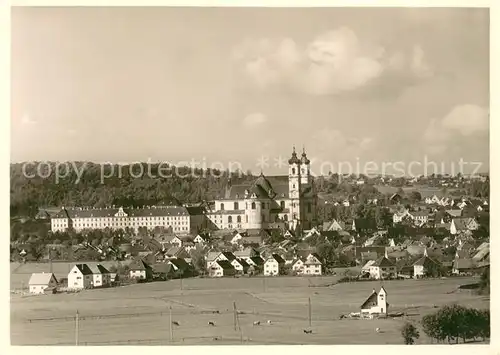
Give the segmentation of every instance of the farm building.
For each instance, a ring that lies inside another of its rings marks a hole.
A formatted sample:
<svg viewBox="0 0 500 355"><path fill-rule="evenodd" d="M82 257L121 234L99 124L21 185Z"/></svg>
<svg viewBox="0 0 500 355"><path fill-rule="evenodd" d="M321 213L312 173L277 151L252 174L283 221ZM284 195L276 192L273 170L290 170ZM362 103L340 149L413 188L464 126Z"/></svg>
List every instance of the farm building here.
<svg viewBox="0 0 500 355"><path fill-rule="evenodd" d="M53 273L33 273L30 278L29 283L29 292L33 294L43 294L47 290L57 286L57 280Z"/></svg>
<svg viewBox="0 0 500 355"><path fill-rule="evenodd" d="M386 315L388 310L389 305L387 301L387 293L383 286L380 290L378 294L374 288L372 293L361 306L361 315L368 316L375 314L382 314Z"/></svg>
<svg viewBox="0 0 500 355"><path fill-rule="evenodd" d="M278 275L285 264L285 262L280 256L276 254L272 254L272 256L267 259L264 264L264 276L271 276Z"/></svg>
<svg viewBox="0 0 500 355"><path fill-rule="evenodd" d="M93 283L93 275L92 271L87 264L76 264L70 271L68 274L68 288L77 289L82 289L91 287Z"/></svg>

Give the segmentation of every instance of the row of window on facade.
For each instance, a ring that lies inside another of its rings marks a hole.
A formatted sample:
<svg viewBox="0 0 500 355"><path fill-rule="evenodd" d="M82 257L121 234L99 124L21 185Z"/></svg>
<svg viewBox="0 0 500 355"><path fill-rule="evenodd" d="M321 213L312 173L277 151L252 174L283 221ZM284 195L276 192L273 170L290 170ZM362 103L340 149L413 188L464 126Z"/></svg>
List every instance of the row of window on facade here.
<svg viewBox="0 0 500 355"><path fill-rule="evenodd" d="M233 223L233 216L228 216L227 219L227 223ZM236 223L241 223L242 219L241 216L236 216ZM277 214L275 217L275 222L279 222L281 220L279 216ZM286 215L283 215L283 221L288 221L288 215L284 214ZM245 221L247 224L249 220L248 215L245 215ZM266 216L264 215L262 215L262 221L265 222L266 222ZM294 217L296 220L297 216L296 213L294 213ZM222 220L220 220L219 223L222 223Z"/></svg>
<svg viewBox="0 0 500 355"><path fill-rule="evenodd" d="M105 217L83 218L78 218L78 217L71 219L77 223L80 219L87 220L93 222L102 222L123 221L127 220L134 221L161 221L159 220L176 221L186 220L189 218L188 216L178 217L169 216L165 217L166 216L161 217L155 216L157 217ZM68 219L63 219L66 221Z"/></svg>
<svg viewBox="0 0 500 355"><path fill-rule="evenodd" d="M239 210L239 204L238 202L234 202L233 210ZM311 203L308 203L307 207L308 213L311 213L312 208ZM285 201L280 201L280 205L281 209L285 209ZM253 202L251 204L251 209L256 209L256 204L257 203ZM220 206L220 210L225 210L225 208L224 203L221 203ZM266 204L265 202L262 202L262 208L265 209L266 209ZM267 205L270 209L271 205L269 202ZM293 202L293 208L297 207L296 206L295 202L294 204ZM246 209L248 209L248 204L246 204Z"/></svg>

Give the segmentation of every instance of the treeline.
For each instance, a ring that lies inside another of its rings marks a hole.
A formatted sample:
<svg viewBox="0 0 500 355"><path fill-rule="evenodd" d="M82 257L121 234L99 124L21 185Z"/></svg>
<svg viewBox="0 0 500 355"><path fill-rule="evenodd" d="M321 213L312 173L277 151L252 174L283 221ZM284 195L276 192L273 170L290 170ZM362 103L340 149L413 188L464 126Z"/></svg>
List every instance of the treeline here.
<svg viewBox="0 0 500 355"><path fill-rule="evenodd" d="M233 172L214 169L195 169L188 167L179 167L156 164L116 165L103 165L85 162L75 162L57 166L56 163L28 164L11 164L10 169L11 186L10 191L10 208L11 216L35 216L39 206L86 206L103 207L112 205L134 207L149 205L190 203L213 200L219 192L225 188L229 181L233 185L255 180L255 176L249 171L245 173L239 171ZM316 191L329 193L338 192L347 196L361 194L363 199L373 196L381 196L373 185L361 188L351 185L346 182L338 183L332 178L319 177L315 181Z"/></svg>
<svg viewBox="0 0 500 355"><path fill-rule="evenodd" d="M141 170L140 165L104 166L98 164L82 162L68 164L69 169L60 168L58 177L56 163L50 163L43 169L37 170L37 165L11 164L10 170L11 184L10 195L11 199L10 210L12 216L21 215L34 216L39 206L86 206L103 207L112 205L135 206L166 204L170 205L189 202L197 202L213 199L216 193L225 187L229 179L234 184L255 178L249 173L222 171L214 169L210 170L194 169L187 167L176 167L157 164L142 164L143 175L138 177Z"/></svg>
<svg viewBox="0 0 500 355"><path fill-rule="evenodd" d="M469 340L475 340L481 337L483 341L490 337L490 309L480 310L469 308L454 304L454 305L445 306L435 313L424 316L421 322L425 334L438 342L444 342L446 339L448 343L454 342L458 344L461 339L464 343Z"/></svg>

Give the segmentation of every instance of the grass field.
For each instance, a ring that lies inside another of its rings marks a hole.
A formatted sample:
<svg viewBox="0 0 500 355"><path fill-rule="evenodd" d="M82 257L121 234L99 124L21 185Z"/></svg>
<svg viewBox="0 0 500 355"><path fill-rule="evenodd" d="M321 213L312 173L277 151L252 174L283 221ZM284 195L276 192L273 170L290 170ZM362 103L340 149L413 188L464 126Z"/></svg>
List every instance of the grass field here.
<svg viewBox="0 0 500 355"><path fill-rule="evenodd" d="M379 289L381 282L362 282L331 285L337 280L334 276L309 278L291 277L262 278L190 279L181 280L177 280L105 289L86 290L79 293L35 296L22 296L13 294L11 298L11 345L75 345L75 324L74 317L77 310L80 316L78 337L79 345L150 344L210 345L225 344L328 344L401 344L400 328L405 319L339 320L339 314L358 311L361 304L374 288ZM413 320L417 320L427 313L434 311L435 307L455 302L478 308L489 308L489 299L463 291L453 292L461 284L473 282L469 279L451 278L440 280L421 280L387 281L383 283L387 291L391 311L407 310ZM233 301L240 313L238 317L241 332L234 327ZM180 326L173 326L173 342L170 341L170 305L173 320L178 322ZM308 298L311 302L312 323L309 328ZM417 343L430 343L423 334ZM313 329L313 334L304 334L303 329ZM261 320L261 326L254 326L252 322ZM215 327L208 326L209 321L215 322ZM381 329L381 333L374 332L377 327Z"/></svg>

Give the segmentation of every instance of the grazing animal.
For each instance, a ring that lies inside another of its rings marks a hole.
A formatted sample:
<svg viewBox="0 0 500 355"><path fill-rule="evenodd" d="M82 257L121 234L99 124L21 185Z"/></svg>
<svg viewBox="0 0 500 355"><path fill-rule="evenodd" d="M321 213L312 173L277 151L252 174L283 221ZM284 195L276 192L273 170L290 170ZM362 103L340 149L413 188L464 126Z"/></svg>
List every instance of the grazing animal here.
<svg viewBox="0 0 500 355"><path fill-rule="evenodd" d="M376 328L375 330L378 334L380 332L380 328Z"/></svg>
<svg viewBox="0 0 500 355"><path fill-rule="evenodd" d="M268 319L267 324L272 324L271 320L269 320Z"/></svg>
<svg viewBox="0 0 500 355"><path fill-rule="evenodd" d="M312 330L304 330L306 329L303 330L305 334L312 334Z"/></svg>
<svg viewBox="0 0 500 355"><path fill-rule="evenodd" d="M210 322L209 320L208 325L213 326L215 326L215 323L211 321Z"/></svg>
<svg viewBox="0 0 500 355"><path fill-rule="evenodd" d="M256 325L260 325L260 321L254 321L253 323L254 327Z"/></svg>
<svg viewBox="0 0 500 355"><path fill-rule="evenodd" d="M172 325L173 323L174 325L179 326L180 324L176 321L172 321Z"/></svg>

